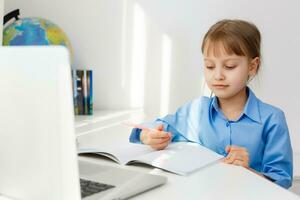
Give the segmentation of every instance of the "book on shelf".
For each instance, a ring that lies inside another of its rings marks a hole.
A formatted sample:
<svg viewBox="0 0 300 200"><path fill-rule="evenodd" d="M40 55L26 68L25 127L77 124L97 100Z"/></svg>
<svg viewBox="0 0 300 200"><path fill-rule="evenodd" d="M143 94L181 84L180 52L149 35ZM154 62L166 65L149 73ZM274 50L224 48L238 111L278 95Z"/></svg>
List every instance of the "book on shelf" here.
<svg viewBox="0 0 300 200"><path fill-rule="evenodd" d="M211 164L219 161L223 156L220 155L211 150L196 143L186 142L181 142L171 143L163 150L158 151L153 149L147 145L130 143L117 144L113 146L87 148L89 147L78 147L78 154L85 154L90 153L95 154L109 158L118 163L124 165L134 164L136 163L149 165L158 168L180 175L187 175L203 168Z"/></svg>
<svg viewBox="0 0 300 200"><path fill-rule="evenodd" d="M73 93L74 107L74 111L76 115L92 115L93 113L93 75L92 70L81 70L73 69L72 72L72 77Z"/></svg>

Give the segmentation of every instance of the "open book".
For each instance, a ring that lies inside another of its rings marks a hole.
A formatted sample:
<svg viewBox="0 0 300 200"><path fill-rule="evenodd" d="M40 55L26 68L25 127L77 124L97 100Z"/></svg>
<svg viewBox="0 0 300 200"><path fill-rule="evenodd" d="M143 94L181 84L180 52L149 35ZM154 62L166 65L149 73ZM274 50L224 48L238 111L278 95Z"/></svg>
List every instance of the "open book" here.
<svg viewBox="0 0 300 200"><path fill-rule="evenodd" d="M79 154L88 153L93 153L107 157L123 165L137 163L142 163L171 172L181 175L186 175L215 162L219 160L222 156L200 145L195 143L185 142L181 142L173 143L169 144L167 148L158 151L153 149L147 145L128 143L130 142L120 145L116 145L112 147L94 148L79 148L78 151Z"/></svg>

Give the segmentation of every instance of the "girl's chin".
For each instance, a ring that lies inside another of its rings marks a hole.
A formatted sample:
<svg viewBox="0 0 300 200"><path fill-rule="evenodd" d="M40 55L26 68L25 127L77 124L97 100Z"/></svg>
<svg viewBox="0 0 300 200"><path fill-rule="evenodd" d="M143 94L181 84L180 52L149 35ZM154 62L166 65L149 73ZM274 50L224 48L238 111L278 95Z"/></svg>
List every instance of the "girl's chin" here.
<svg viewBox="0 0 300 200"><path fill-rule="evenodd" d="M222 91L216 90L212 92L214 93L214 95L219 98L226 99L230 98L231 97L233 96L229 93L227 92L229 91Z"/></svg>

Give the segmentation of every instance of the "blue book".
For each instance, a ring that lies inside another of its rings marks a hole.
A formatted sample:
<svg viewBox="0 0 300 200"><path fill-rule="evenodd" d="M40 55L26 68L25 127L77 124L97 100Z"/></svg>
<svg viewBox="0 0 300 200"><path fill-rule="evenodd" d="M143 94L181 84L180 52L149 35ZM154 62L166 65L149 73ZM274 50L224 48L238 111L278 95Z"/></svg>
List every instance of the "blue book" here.
<svg viewBox="0 0 300 200"><path fill-rule="evenodd" d="M93 75L92 70L88 70L87 73L87 104L88 110L87 114L90 115L94 114L93 113Z"/></svg>
<svg viewBox="0 0 300 200"><path fill-rule="evenodd" d="M73 84L73 89L74 107L74 111L76 115L92 115L93 113L93 81L92 70L72 70Z"/></svg>
<svg viewBox="0 0 300 200"><path fill-rule="evenodd" d="M73 94L74 109L74 113L77 115L79 114L78 107L77 96L78 98L77 85L77 80L76 69L72 69L72 78Z"/></svg>

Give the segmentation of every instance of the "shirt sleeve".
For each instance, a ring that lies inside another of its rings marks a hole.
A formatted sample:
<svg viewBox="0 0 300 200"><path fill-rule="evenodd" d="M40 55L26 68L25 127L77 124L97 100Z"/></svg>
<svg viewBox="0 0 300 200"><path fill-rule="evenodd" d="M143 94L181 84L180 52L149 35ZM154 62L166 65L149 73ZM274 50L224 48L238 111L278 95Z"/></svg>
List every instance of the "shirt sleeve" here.
<svg viewBox="0 0 300 200"><path fill-rule="evenodd" d="M199 134L198 136L199 128L199 120L201 116L202 104L202 99L200 98L188 102L182 106L177 110L175 114L169 114L164 117L156 119L154 122L146 123L142 124L142 125L150 128L154 128L161 124L163 125L163 131L172 133L172 142L184 141L188 141L195 142L199 140ZM141 129L137 129L133 129L129 138L129 141L135 143L141 143L140 138Z"/></svg>
<svg viewBox="0 0 300 200"><path fill-rule="evenodd" d="M265 141L266 143L262 163L262 174L272 180L279 185L285 188L289 188L292 184L293 170L293 164L292 149L290 140L289 133L284 114L281 110L280 112L276 113L274 117L274 123L270 126L266 135Z"/></svg>

